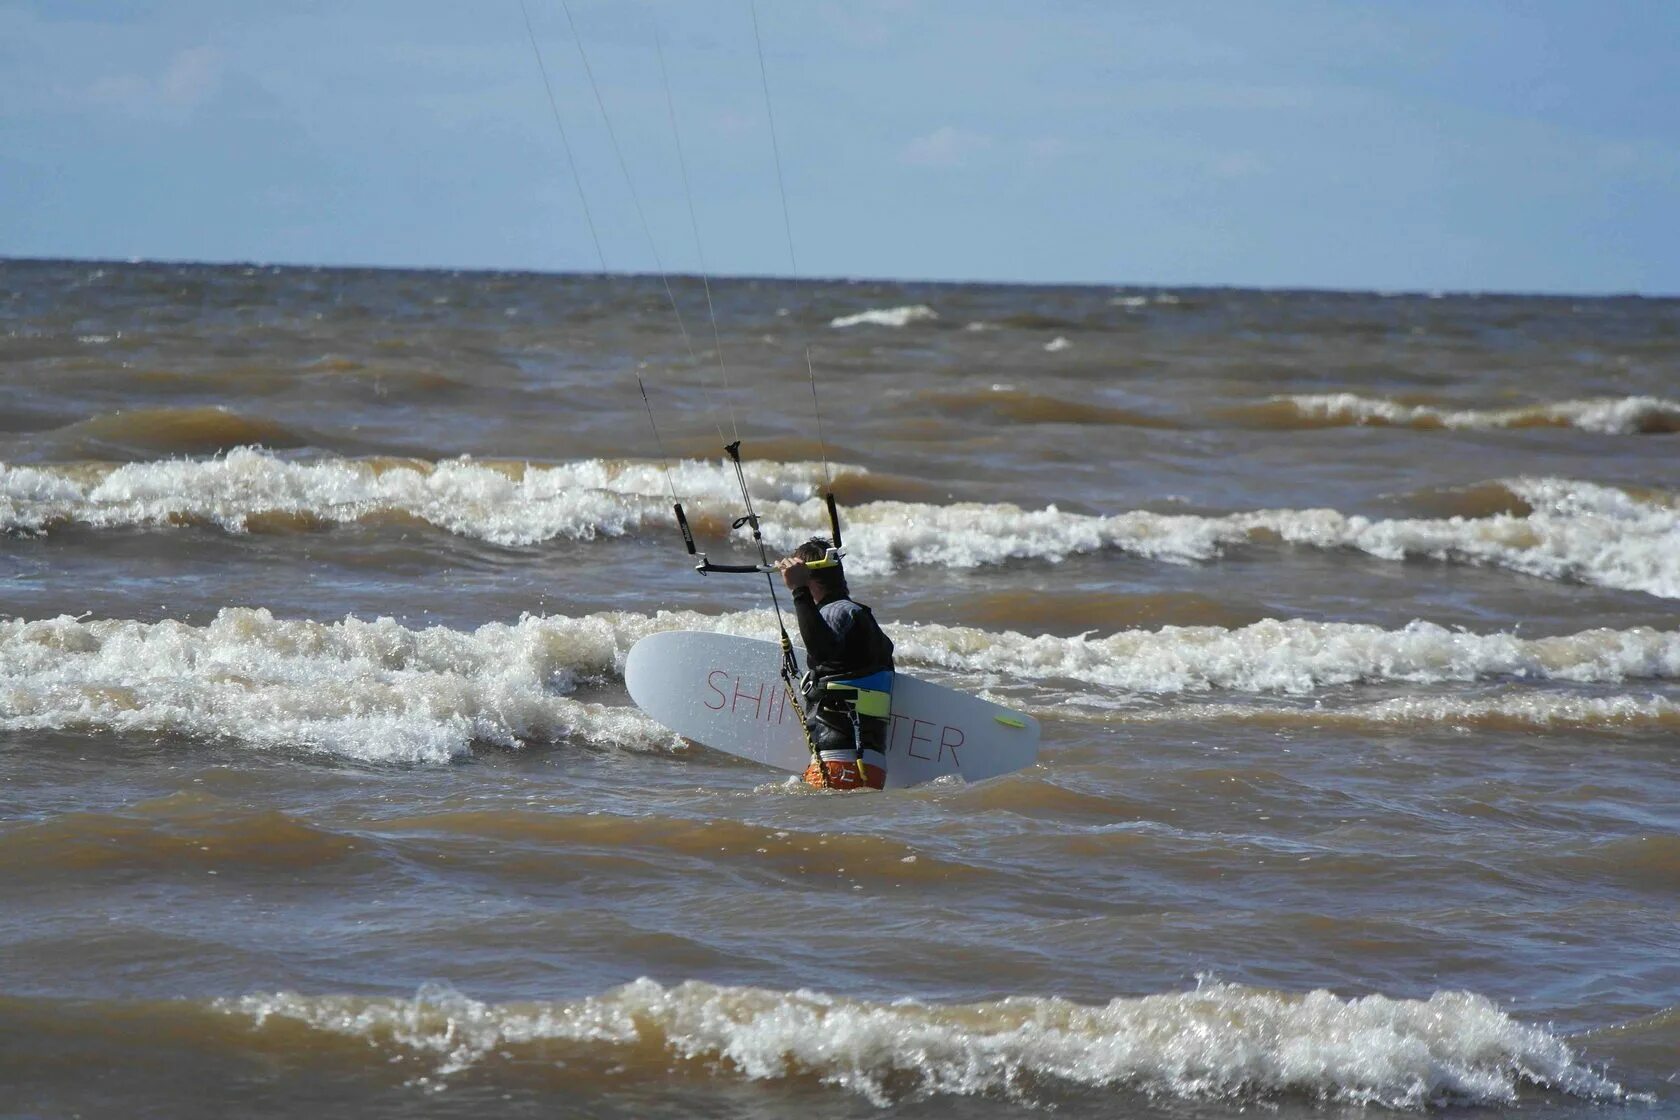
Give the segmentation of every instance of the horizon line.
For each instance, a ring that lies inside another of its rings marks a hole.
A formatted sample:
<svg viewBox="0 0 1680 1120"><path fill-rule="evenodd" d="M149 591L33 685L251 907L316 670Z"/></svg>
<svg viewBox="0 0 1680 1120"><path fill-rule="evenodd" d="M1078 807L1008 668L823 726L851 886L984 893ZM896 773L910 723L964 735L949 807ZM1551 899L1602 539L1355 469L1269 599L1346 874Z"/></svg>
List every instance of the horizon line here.
<svg viewBox="0 0 1680 1120"><path fill-rule="evenodd" d="M791 275L775 273L600 270L524 267L330 263L234 258L208 259L161 257L42 256L0 254L0 263L79 264L125 266L184 266L214 268L260 268L265 269L549 276L606 279L768 281L791 284L890 284L953 287L969 286L1177 291L1227 291L1314 294L1363 295L1385 298L1521 298L1670 301L1680 299L1680 292L1666 293L1621 290L1519 289L1335 287L1320 285L1146 282L1142 281L1038 281L986 278Z"/></svg>

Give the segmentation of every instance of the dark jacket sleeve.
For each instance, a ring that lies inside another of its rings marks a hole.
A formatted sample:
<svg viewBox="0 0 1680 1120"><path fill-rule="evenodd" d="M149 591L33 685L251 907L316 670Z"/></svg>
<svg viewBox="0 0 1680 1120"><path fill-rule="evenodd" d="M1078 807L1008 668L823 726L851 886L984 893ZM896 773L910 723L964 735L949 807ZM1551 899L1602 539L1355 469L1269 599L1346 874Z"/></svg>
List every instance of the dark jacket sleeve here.
<svg viewBox="0 0 1680 1120"><path fill-rule="evenodd" d="M792 591L791 595L802 640L807 656L807 668L818 665L832 665L844 662L844 650L842 640L830 627L822 615L809 589L801 587Z"/></svg>

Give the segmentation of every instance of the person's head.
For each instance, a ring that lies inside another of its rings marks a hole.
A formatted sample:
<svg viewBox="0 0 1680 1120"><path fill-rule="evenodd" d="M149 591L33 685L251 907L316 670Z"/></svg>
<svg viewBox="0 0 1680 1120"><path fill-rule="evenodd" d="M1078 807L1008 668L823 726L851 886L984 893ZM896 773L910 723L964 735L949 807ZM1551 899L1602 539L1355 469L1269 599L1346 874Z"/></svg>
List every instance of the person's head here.
<svg viewBox="0 0 1680 1120"><path fill-rule="evenodd" d="M833 598L847 594L847 586L843 568L837 561L834 566L817 568L809 571L810 581L823 590L823 598ZM825 538L814 537L798 546L793 553L796 558L808 563L825 559L833 544Z"/></svg>

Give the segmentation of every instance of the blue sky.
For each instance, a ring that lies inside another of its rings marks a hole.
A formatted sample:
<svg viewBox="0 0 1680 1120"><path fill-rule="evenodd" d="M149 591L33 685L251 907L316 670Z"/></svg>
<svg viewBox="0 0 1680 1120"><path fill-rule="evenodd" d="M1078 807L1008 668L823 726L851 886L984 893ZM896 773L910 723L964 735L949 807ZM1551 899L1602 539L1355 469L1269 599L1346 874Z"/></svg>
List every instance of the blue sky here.
<svg viewBox="0 0 1680 1120"><path fill-rule="evenodd" d="M1662 2L1151 3L759 0L799 275L1392 289L1680 293L1680 4ZM0 255L585 270L600 266L515 0L276 0L272 3L0 0ZM660 257L675 272L699 267L653 40L663 41L706 262L714 274L791 273L747 0L570 0ZM527 0L609 270L652 271L655 259L608 141L559 0Z"/></svg>

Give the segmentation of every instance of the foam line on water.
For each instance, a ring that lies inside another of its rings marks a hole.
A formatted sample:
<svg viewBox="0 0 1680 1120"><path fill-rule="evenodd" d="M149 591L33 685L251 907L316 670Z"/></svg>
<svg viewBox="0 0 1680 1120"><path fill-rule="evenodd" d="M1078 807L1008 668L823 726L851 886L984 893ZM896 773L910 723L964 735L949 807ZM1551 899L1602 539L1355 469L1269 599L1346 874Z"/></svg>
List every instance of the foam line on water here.
<svg viewBox="0 0 1680 1120"><path fill-rule="evenodd" d="M1570 693L1526 692L1490 698L1408 696L1342 707L1255 705L1223 703L1197 703L1142 710L1062 704L1034 711L1041 718L1084 720L1100 723L1163 723L1192 722L1201 726L1213 721L1284 729L1329 728L1362 731L1427 728L1495 730L1541 733L1680 729L1680 702L1658 695L1583 696Z"/></svg>
<svg viewBox="0 0 1680 1120"><path fill-rule="evenodd" d="M1680 599L1680 512L1669 493L1639 498L1617 488L1557 479L1520 479L1504 484L1535 508L1526 516L1375 519L1329 509L1269 510L1213 516L1165 514L1141 511L1102 516L969 503L935 506L883 501L849 510L846 532L854 570L883 570L898 562L965 568L1025 559L1052 561L1113 549L1169 563L1211 562L1231 548L1277 541L1298 547L1353 551L1389 561L1418 557L1501 568L1541 578L1578 581ZM809 529L815 504L807 504L799 531L784 527L791 519L778 508L765 515L766 533L780 548Z"/></svg>
<svg viewBox="0 0 1680 1120"><path fill-rule="evenodd" d="M918 304L887 308L867 309L857 313L835 317L829 324L831 328L841 329L863 325L897 328L901 328L914 323L938 320L938 315L930 306Z"/></svg>
<svg viewBox="0 0 1680 1120"><path fill-rule="evenodd" d="M1680 678L1680 632L1646 628L1589 630L1570 635L1530 639L1507 633L1478 634L1417 620L1395 631L1367 624L1268 619L1245 627L1176 627L1068 637L924 624L888 628L901 658L917 663L1008 679L1071 680L1132 693L1166 694L1223 689L1251 692L1306 693L1325 686L1377 681L1435 684L1501 677L1591 683Z"/></svg>
<svg viewBox="0 0 1680 1120"><path fill-rule="evenodd" d="M120 620L84 621L69 617L0 623L0 728L177 733L199 739L328 753L368 762L442 762L468 754L475 741L515 748L528 741L578 740L597 745L646 750L669 749L675 737L632 709L580 702L567 696L580 676L611 670L619 645L606 622L543 627L540 623L488 624L470 633L437 627L414 631L386 617L370 623L351 618L331 623L277 619L266 610L229 608L205 626Z"/></svg>
<svg viewBox="0 0 1680 1120"><path fill-rule="evenodd" d="M756 1082L810 1076L886 1107L904 1098L997 1094L1029 1103L1049 1102L1059 1089L1131 1090L1191 1099L1265 1101L1288 1095L1329 1102L1393 1107L1511 1104L1525 1087L1607 1102L1626 1098L1623 1088L1585 1065L1562 1037L1514 1019L1486 998L1468 992L1440 992L1426 999L1343 998L1326 991L1293 994L1204 981L1195 991L1116 999L1096 1006L1031 994L971 1004L943 1004L910 999L881 1003L805 990L779 991L690 981L668 986L643 978L597 996L570 1001L491 1005L442 987L427 987L413 999L273 993L217 1002L216 1009L264 1029L282 1025L360 1041L396 1059L422 1057L439 1077L512 1060L557 1044L574 1044L584 1056L610 1056L623 1077L649 1076L675 1058Z"/></svg>
<svg viewBox="0 0 1680 1120"><path fill-rule="evenodd" d="M621 535L671 518L666 477L660 464L594 459L546 467L517 463L481 463L465 458L434 463L336 458L309 462L288 461L260 448L240 448L213 459L42 467L0 466L0 526L13 531L39 532L70 520L101 528L135 525L166 526L190 519L241 533L257 513L303 514L329 522L351 522L373 513L402 512L458 534L511 546L553 539ZM757 462L746 467L754 495L768 501L805 501L816 497L825 474L821 463ZM671 464L671 481L684 498L738 502L738 486L727 464L684 460ZM834 469L862 475L862 469L835 463Z"/></svg>
<svg viewBox="0 0 1680 1120"><path fill-rule="evenodd" d="M1177 564L1212 561L1231 548L1276 542L1307 548L1354 551L1385 560L1425 557L1680 599L1680 499L1670 492L1635 492L1584 482L1536 477L1501 483L1533 512L1479 517L1375 519L1328 509L1277 509L1209 516L1134 511L1104 516L1001 504L876 501L845 509L851 570L879 574L907 564L970 568L1015 560L1058 561L1110 549ZM671 517L663 475L655 464L591 460L551 467L479 464L467 459L415 465L341 459L297 464L251 448L212 460L53 468L0 466L0 527L36 533L72 520L97 527L168 526L191 520L243 532L257 514L280 512L340 523L387 511L407 514L457 534L513 547L559 538L582 540L669 527ZM769 543L785 551L826 526L819 464L756 462L748 470ZM732 473L723 463L686 461L674 467L679 492L690 500L690 516L732 520L739 504Z"/></svg>
<svg viewBox="0 0 1680 1120"><path fill-rule="evenodd" d="M1425 429L1484 430L1536 427L1570 427L1603 434L1632 434L1680 431L1680 402L1650 396L1604 397L1539 403L1519 407L1454 409L1428 405L1410 405L1384 398L1341 392L1273 396L1268 402L1286 409L1304 425L1384 425Z"/></svg>
<svg viewBox="0 0 1680 1120"><path fill-rule="evenodd" d="M528 617L466 630L406 627L389 618L324 622L276 618L265 609L227 608L206 624L62 618L0 622L0 729L166 732L197 738L321 752L372 762L441 762L467 754L476 742L513 748L528 742L574 741L633 750L668 750L674 738L631 708L578 702L570 696L581 679L617 679L631 645L652 632L694 629L771 639L776 629L767 609L714 616L685 611ZM1070 638L938 625L889 625L904 670L950 669L963 684L1001 680L1079 682L1083 702L1111 703L1115 693L1165 695L1213 690L1305 694L1332 684L1395 681L1423 684L1505 677L1581 684L1680 678L1680 633L1640 628L1531 639L1501 633L1477 635L1420 622L1395 631L1359 624L1271 619L1242 628L1189 627Z"/></svg>

